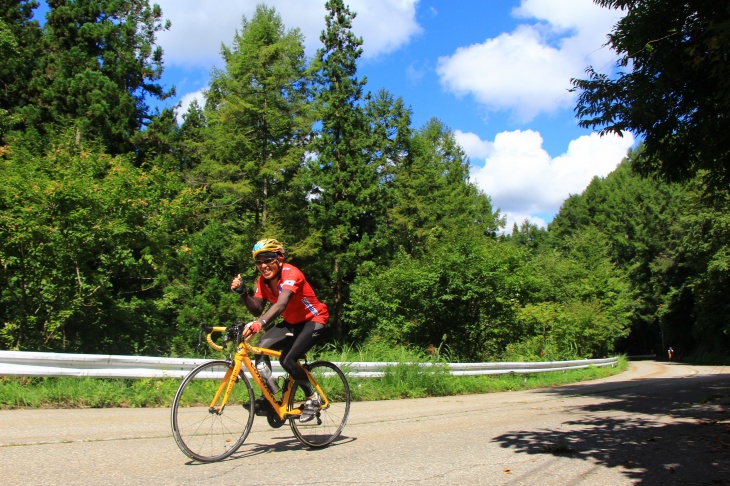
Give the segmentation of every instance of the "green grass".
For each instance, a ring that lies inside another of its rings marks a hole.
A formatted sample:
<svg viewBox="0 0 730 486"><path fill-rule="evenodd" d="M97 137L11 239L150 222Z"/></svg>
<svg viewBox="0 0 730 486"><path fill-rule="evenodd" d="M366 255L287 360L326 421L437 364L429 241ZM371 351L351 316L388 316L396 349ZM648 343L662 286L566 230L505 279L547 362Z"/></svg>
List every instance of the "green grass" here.
<svg viewBox="0 0 730 486"><path fill-rule="evenodd" d="M0 409L19 408L93 408L116 407L148 407L169 406L181 380L165 379L114 379L59 377L0 377Z"/></svg>
<svg viewBox="0 0 730 486"><path fill-rule="evenodd" d="M391 350L389 356L384 357L381 351L374 352L322 350L315 358L344 362L367 361L385 361L401 363L387 369L384 378L349 378L352 399L356 401L385 400L486 393L539 388L596 379L616 374L627 368L627 359L621 357L617 366L530 374L512 374L477 376L451 376L445 368L436 367L435 371L427 372L416 364L405 364L417 362L418 357L407 351ZM115 379L56 377L38 378L16 377L0 377L0 409L33 408L92 408L115 407L168 407L180 383L180 379ZM420 361L426 361L422 355Z"/></svg>
<svg viewBox="0 0 730 486"><path fill-rule="evenodd" d="M511 391L550 387L611 376L626 370L628 363L623 356L615 367L590 367L585 369L527 374L509 374L470 376L451 376L446 369L429 373L424 372L416 366L402 364L389 368L382 379L349 379L352 398L356 401L382 400L475 394Z"/></svg>

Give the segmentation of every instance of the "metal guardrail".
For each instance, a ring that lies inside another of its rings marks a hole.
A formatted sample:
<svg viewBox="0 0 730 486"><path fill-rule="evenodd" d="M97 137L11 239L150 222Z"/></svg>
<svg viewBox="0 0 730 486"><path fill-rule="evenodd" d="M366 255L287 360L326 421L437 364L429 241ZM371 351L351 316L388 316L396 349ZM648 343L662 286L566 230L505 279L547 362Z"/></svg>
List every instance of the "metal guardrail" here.
<svg viewBox="0 0 730 486"><path fill-rule="evenodd" d="M212 359L172 358L134 356L74 354L14 351L0 351L0 376L58 376L116 378L182 378L195 367ZM439 364L425 363L419 364L426 372L430 369L446 367L451 375L481 375L515 373L524 374L585 368L590 367L615 366L619 358L614 358L568 361L536 362L456 363ZM399 363L393 362L336 362L351 377L375 378L384 376L387 368L396 367ZM272 363L272 375L279 376L285 373L278 363Z"/></svg>

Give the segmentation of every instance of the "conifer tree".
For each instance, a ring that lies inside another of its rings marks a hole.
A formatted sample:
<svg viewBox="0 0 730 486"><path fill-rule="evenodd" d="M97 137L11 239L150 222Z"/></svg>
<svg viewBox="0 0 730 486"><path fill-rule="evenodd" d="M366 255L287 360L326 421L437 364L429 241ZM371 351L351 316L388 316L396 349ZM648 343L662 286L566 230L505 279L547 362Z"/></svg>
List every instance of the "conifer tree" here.
<svg viewBox="0 0 730 486"><path fill-rule="evenodd" d="M18 109L28 104L28 85L32 77L34 67L37 62L41 32L38 22L33 19L33 10L38 6L38 2L34 0L0 0L0 64L0 146L4 141L4 134L12 128L21 124L21 120L17 113Z"/></svg>
<svg viewBox="0 0 730 486"><path fill-rule="evenodd" d="M276 215L284 210L272 211L270 205L276 206L286 196L288 183L297 173L302 164L305 146L311 131L311 122L307 117L307 105L309 94L302 34L298 29L286 30L279 16L274 9L259 5L250 21L243 17L241 32L237 33L231 46L223 46L222 51L226 69L214 70L205 108L205 116L209 129L209 149L200 167L221 206L235 209L250 226L248 232L258 236L271 231L277 226Z"/></svg>
<svg viewBox="0 0 730 486"><path fill-rule="evenodd" d="M433 118L414 134L411 144L412 154L398 170L395 181L397 204L391 211L391 217L398 232L398 239L409 253L422 251L430 239L451 231L462 232L469 227L478 227L482 234L494 236L501 223L498 212L494 212L489 199L470 179L469 161L463 150L458 144L452 131L439 120Z"/></svg>
<svg viewBox="0 0 730 486"><path fill-rule="evenodd" d="M49 11L46 17L42 43L44 55L38 60L33 79L29 86L34 103L23 111L27 121L42 131L50 131L54 127L75 127L79 139L100 141L112 155L135 150L131 138L150 122L151 116L147 101L148 97L164 99L174 93L166 90L158 83L163 70L162 49L155 46L155 33L169 28L170 24L162 21L162 11L158 5L150 6L148 0L47 0Z"/></svg>
<svg viewBox="0 0 730 486"><path fill-rule="evenodd" d="M397 190L399 173L407 165L411 163L413 130L411 126L411 111L400 97L396 98L385 89L381 89L366 103L364 108L369 134L366 151L367 163L376 174L377 182L377 196L373 202L377 205L371 208L372 215L371 222L375 236L373 259L378 260L388 259L401 248L402 242L396 237L397 229L389 218L390 214L398 203Z"/></svg>
<svg viewBox="0 0 730 486"><path fill-rule="evenodd" d="M352 21L356 15L345 6L342 0L331 0L326 3L326 27L320 38L323 44L316 54L313 69L315 73L315 102L316 116L322 125L312 145L317 158L312 162L312 195L310 224L320 231L319 251L320 261L325 262L330 275L325 276L331 284L331 313L334 318L337 338L344 336L342 315L343 306L347 299L347 287L356 275L358 264L370 257L372 244L371 209L377 198L377 174L367 163L366 149L368 141L366 121L361 104L366 80L357 78L357 61L362 53L362 39L352 33Z"/></svg>
<svg viewBox="0 0 730 486"><path fill-rule="evenodd" d="M202 159L205 150L207 121L202 108L197 100L193 100L189 106L187 111L183 116L183 121L179 131L179 142L176 147L180 168L187 173L198 166Z"/></svg>

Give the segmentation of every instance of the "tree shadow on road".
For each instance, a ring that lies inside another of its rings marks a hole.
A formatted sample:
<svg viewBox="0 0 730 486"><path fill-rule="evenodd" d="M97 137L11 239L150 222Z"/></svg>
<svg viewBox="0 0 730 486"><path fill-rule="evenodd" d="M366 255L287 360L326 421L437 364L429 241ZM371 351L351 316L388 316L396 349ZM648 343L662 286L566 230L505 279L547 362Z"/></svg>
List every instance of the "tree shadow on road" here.
<svg viewBox="0 0 730 486"><path fill-rule="evenodd" d="M592 396L591 404L576 406L570 410L577 418L562 423L558 429L523 430L507 433L492 439L503 447L527 454L553 454L576 460L590 461L609 468L620 468L627 479L636 484L730 484L730 374L637 381L622 383L568 386L542 390L538 393L554 394L558 398L569 396Z"/></svg>

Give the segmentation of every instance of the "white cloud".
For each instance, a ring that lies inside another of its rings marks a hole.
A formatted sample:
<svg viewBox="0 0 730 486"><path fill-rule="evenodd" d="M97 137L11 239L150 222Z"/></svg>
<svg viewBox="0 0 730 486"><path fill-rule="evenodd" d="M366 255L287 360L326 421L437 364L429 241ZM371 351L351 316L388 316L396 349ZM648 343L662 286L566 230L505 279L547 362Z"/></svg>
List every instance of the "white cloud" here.
<svg viewBox="0 0 730 486"><path fill-rule="evenodd" d="M163 18L171 20L171 30L158 34L157 44L163 48L165 65L190 70L210 70L213 66L222 67L221 48L223 44L230 46L236 32L241 30L243 16L251 20L257 3L264 3L278 12L286 29L299 28L304 36L306 54L311 57L321 45L319 38L325 26L325 0L314 1L288 0L269 0L262 2L243 2L239 0L154 0L163 9ZM419 0L352 0L347 3L357 15L353 22L353 33L363 38L363 59L374 58L396 50L422 31L416 20L416 7ZM177 111L179 121L194 97L203 105L202 90L183 94L180 98L182 105Z"/></svg>
<svg viewBox="0 0 730 486"><path fill-rule="evenodd" d="M394 51L406 44L415 36L422 32L422 28L416 20L416 7L419 0L349 0L350 10L356 11L357 15L353 23L353 32L363 38L363 59L374 58ZM316 39L319 47L319 31ZM320 30L324 28L323 21Z"/></svg>
<svg viewBox="0 0 730 486"><path fill-rule="evenodd" d="M180 105L176 112L176 117L179 125L184 122L183 115L186 114L189 107L193 100L197 100L198 104L201 108L205 106L205 101L204 90L200 90L195 92L186 94L182 96L179 103Z"/></svg>
<svg viewBox="0 0 730 486"><path fill-rule="evenodd" d="M520 223L526 218L544 227L543 215L554 215L569 195L581 193L594 176L606 177L626 155L635 140L629 132L622 137L609 135L602 137L595 133L571 141L566 152L554 159L542 148L543 139L538 132L532 130L516 131L498 133L492 145L493 151L487 157L483 167L472 166L471 174L476 183L492 200L492 204L508 217L508 232L514 222ZM472 157L466 146L465 151Z"/></svg>
<svg viewBox="0 0 730 486"><path fill-rule="evenodd" d="M157 44L164 49L164 58L167 65L180 66L185 68L202 67L207 69L220 62L220 48L222 43L230 44L236 29L240 28L243 14L250 16L253 12L254 6L231 0L156 0L163 12L163 18L171 20L171 30L157 34Z"/></svg>
<svg viewBox="0 0 730 486"><path fill-rule="evenodd" d="M605 9L598 8L593 1L575 0L522 0L520 5L513 10L513 15L518 18L543 20L549 24L553 29L566 31L574 29L581 32L589 32L591 36L602 32L607 33L612 26L619 17L616 12L607 15Z"/></svg>
<svg viewBox="0 0 730 486"><path fill-rule="evenodd" d="M501 35L484 43L460 48L451 56L439 58L437 70L442 86L459 96L472 95L476 101L491 110L513 110L518 121L529 121L541 112L551 112L571 106L573 99L567 93L569 85L565 72L570 70L569 60L557 49L543 44L537 29L527 26L520 26L514 33Z"/></svg>
<svg viewBox="0 0 730 486"><path fill-rule="evenodd" d="M459 96L471 95L479 103L491 110L510 111L517 122L528 122L541 113L551 113L574 106L575 95L566 91L571 87L569 79L582 76L587 65L591 64L600 69L610 61L612 54L604 45L608 34L619 17L619 12L598 7L590 0L522 0L520 6L513 10L513 16L534 22L520 24L515 30L477 44L458 48L452 55L439 58L437 70L443 88Z"/></svg>
<svg viewBox="0 0 730 486"><path fill-rule="evenodd" d="M548 223L544 218L530 214L509 212L506 213L502 212L501 215L505 217L505 225L501 232L505 234L511 234L515 224L520 227L525 220L526 220L538 227L546 228Z"/></svg>
<svg viewBox="0 0 730 486"><path fill-rule="evenodd" d="M164 48L166 63L187 68L196 67L208 68L221 63L220 50L222 44L230 45L236 31L241 29L243 15L250 20L254 14L256 2L242 2L238 0L156 0L163 10L163 16L172 22L171 30L158 34L158 44ZM363 38L364 58L373 58L392 51L409 42L411 38L422 31L415 17L418 0L352 0L347 3L357 15L353 23L353 33ZM325 26L325 1L269 0L262 3L276 9L287 29L299 28L304 35L307 54L312 56L321 45L319 37Z"/></svg>
<svg viewBox="0 0 730 486"><path fill-rule="evenodd" d="M460 130L454 130L454 136L457 141L471 159L483 159L485 158L494 152L494 144L488 141L484 141L476 134L469 132L463 132Z"/></svg>

